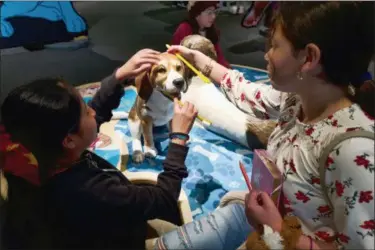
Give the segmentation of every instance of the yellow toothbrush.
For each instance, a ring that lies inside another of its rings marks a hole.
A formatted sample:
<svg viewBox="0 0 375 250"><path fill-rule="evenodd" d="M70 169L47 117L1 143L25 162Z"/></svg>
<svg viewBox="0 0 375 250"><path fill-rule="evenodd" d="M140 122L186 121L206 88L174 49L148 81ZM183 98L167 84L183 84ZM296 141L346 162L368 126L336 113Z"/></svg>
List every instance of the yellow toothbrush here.
<svg viewBox="0 0 375 250"><path fill-rule="evenodd" d="M203 82L207 83L211 83L210 79L209 79L205 76L199 71L183 57L178 53L175 53L176 57L186 64L186 66L187 66L199 77L200 77ZM170 45L166 44L166 46L169 50L170 46Z"/></svg>
<svg viewBox="0 0 375 250"><path fill-rule="evenodd" d="M202 117L198 114L197 117L198 119L205 123L209 125L211 125L211 122ZM174 98L169 94L164 92L162 93L167 97L168 97L172 102ZM183 104L179 99L178 101L179 105L182 106L183 106Z"/></svg>

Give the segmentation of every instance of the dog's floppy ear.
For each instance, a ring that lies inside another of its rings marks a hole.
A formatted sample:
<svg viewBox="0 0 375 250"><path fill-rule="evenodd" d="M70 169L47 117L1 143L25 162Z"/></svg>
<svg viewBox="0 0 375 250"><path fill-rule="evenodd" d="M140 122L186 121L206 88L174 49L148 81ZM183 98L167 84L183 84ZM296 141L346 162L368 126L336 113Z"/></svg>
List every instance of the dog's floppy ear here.
<svg viewBox="0 0 375 250"><path fill-rule="evenodd" d="M188 82L189 82L194 75L194 72L187 66L183 63L182 62L182 66L184 67L184 74L183 76L185 81Z"/></svg>
<svg viewBox="0 0 375 250"><path fill-rule="evenodd" d="M148 71L146 71L142 73L135 78L135 86L137 90L138 96L142 99L146 101L148 100L151 95L153 91L153 87L150 81L150 72Z"/></svg>

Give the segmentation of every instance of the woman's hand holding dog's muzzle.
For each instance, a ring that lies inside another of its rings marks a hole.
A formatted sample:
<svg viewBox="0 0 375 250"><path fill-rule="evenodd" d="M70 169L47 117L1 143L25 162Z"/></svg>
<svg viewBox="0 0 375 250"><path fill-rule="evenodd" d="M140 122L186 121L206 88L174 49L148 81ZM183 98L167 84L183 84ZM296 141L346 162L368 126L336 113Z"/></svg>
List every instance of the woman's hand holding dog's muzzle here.
<svg viewBox="0 0 375 250"><path fill-rule="evenodd" d="M144 49L139 51L130 58L124 65L117 69L115 75L118 80L123 80L123 79L136 77L136 76L145 71L150 69L154 64L158 63L160 59L159 56L160 52L154 50L148 49Z"/></svg>
<svg viewBox="0 0 375 250"><path fill-rule="evenodd" d="M175 98L174 101L174 115L171 124L171 131L172 133L176 133L189 134L190 131L192 127L198 112L194 105L188 102L185 102L182 106L177 98ZM186 143L186 140L181 139L177 138L173 138L171 142L183 145L187 144Z"/></svg>

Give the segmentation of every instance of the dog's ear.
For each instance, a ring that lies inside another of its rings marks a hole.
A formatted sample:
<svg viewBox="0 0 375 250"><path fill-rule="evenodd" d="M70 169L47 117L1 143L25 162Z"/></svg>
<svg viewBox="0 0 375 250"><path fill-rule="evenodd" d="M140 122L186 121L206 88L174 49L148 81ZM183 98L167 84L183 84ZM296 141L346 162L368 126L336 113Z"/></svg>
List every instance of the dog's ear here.
<svg viewBox="0 0 375 250"><path fill-rule="evenodd" d="M146 101L148 100L151 95L153 91L153 87L150 81L150 72L148 71L146 71L142 73L135 78L135 86L137 90L138 96L142 99Z"/></svg>
<svg viewBox="0 0 375 250"><path fill-rule="evenodd" d="M184 80L188 83L190 83L192 78L195 74L189 67L184 64L183 63L184 71L184 76L183 74Z"/></svg>

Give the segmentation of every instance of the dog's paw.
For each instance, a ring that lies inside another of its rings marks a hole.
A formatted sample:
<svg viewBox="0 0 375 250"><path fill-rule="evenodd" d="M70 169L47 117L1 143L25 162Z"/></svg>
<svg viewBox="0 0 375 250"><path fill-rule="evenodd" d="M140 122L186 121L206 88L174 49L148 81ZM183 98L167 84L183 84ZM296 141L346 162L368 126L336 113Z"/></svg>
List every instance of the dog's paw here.
<svg viewBox="0 0 375 250"><path fill-rule="evenodd" d="M139 164L143 162L145 158L145 156L142 151L138 150L135 150L132 155L132 161L137 164Z"/></svg>
<svg viewBox="0 0 375 250"><path fill-rule="evenodd" d="M149 147L145 146L144 148L144 152L145 156L150 158L154 158L156 157L158 152L157 153L157 149L153 147Z"/></svg>

